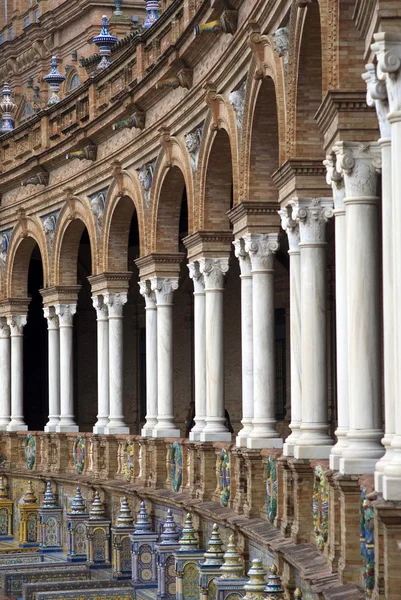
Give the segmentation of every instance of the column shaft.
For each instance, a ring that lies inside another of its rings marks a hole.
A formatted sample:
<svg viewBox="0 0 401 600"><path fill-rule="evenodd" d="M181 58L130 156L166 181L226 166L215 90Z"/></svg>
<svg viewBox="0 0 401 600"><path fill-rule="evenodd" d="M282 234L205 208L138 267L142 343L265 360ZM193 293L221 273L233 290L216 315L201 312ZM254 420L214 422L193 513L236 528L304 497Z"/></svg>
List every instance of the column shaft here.
<svg viewBox="0 0 401 600"><path fill-rule="evenodd" d="M225 422L224 389L224 323L223 319L224 281L225 274L228 270L228 258L201 258L200 263L200 269L204 276L205 284L206 308L205 306L206 321L206 425L199 437L201 441L231 441L231 434L226 427Z"/></svg>
<svg viewBox="0 0 401 600"><path fill-rule="evenodd" d="M22 431L27 430L23 415L23 328L26 324L26 317L21 315L17 315L8 318L7 321L10 328L11 336L11 421L7 427L7 431Z"/></svg>
<svg viewBox="0 0 401 600"><path fill-rule="evenodd" d="M129 433L129 428L124 421L123 406L123 307L127 300L127 295L124 291L120 293L107 293L104 297L104 303L108 306L109 325L109 419L104 431L109 434L124 434Z"/></svg>
<svg viewBox="0 0 401 600"><path fill-rule="evenodd" d="M93 432L99 434L105 433L105 429L109 423L109 381L110 377L109 368L109 333L108 310L104 302L103 295L91 297L97 313L97 370L98 392L98 410L97 421L93 428Z"/></svg>
<svg viewBox="0 0 401 600"><path fill-rule="evenodd" d="M76 306L71 304L60 304L55 307L57 316L59 317L60 337L60 420L56 427L56 432L73 432L78 431L78 427L75 423L74 418L73 373L73 317L76 311Z"/></svg>
<svg viewBox="0 0 401 600"><path fill-rule="evenodd" d="M140 293L144 296L146 304L146 399L146 421L141 433L142 437L152 437L154 428L157 424L157 319L156 300L154 292L151 290L150 281L140 281Z"/></svg>
<svg viewBox="0 0 401 600"><path fill-rule="evenodd" d="M2 317L0 320L0 379L1 383L0 388L0 431L5 431L10 422L11 400L11 355L10 332L6 319Z"/></svg>
<svg viewBox="0 0 401 600"><path fill-rule="evenodd" d="M190 433L189 439L193 441L200 441L200 435L206 424L205 418L206 416L206 325L205 320L206 308L204 282L204 278L200 271L198 262L188 264L190 276L194 283L194 350L195 358L194 362L195 376L195 424Z"/></svg>
<svg viewBox="0 0 401 600"><path fill-rule="evenodd" d="M157 424L153 431L153 437L180 437L180 431L175 427L174 420L173 354L173 293L178 287L178 279L174 278L153 278L151 284L152 289L155 293L157 306L157 388L158 392L157 407Z"/></svg>
<svg viewBox="0 0 401 600"><path fill-rule="evenodd" d="M48 324L48 380L49 402L49 410L48 421L45 427L45 432L55 432L60 419L60 346L59 323L54 306L44 308L44 315Z"/></svg>

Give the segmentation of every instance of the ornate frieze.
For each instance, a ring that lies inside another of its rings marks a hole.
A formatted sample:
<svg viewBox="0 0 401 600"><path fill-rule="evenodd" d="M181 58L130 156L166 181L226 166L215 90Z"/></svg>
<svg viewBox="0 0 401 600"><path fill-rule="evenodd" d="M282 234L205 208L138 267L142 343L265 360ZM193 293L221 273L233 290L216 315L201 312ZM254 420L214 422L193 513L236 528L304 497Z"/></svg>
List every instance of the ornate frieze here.
<svg viewBox="0 0 401 600"><path fill-rule="evenodd" d="M244 111L246 92L246 80L240 86L240 87L230 93L229 98L231 104L236 115L237 128L241 131L242 129Z"/></svg>
<svg viewBox="0 0 401 600"><path fill-rule="evenodd" d="M191 169L195 172L197 171L199 155L202 137L203 131L203 124L192 131L185 135L185 139L186 147L188 151L190 158Z"/></svg>
<svg viewBox="0 0 401 600"><path fill-rule="evenodd" d="M333 215L333 204L331 199L325 198L297 198L293 203L293 209L292 218L298 220L300 225L300 243L310 245L310 244L319 245L326 243L326 224Z"/></svg>
<svg viewBox="0 0 401 600"><path fill-rule="evenodd" d="M274 256L279 248L278 234L274 233L270 233L266 234L250 234L245 237L245 250L249 253L252 267L252 272L265 271L273 270L274 266Z"/></svg>
<svg viewBox="0 0 401 600"><path fill-rule="evenodd" d="M206 291L211 290L211 291L224 289L224 283L225 275L228 271L229 265L229 258L201 258L199 261L200 271L204 277Z"/></svg>
<svg viewBox="0 0 401 600"><path fill-rule="evenodd" d="M153 179L154 172L156 161L156 159L144 164L138 169L137 168L138 177L143 193L144 200L147 207L149 206L150 194L151 187Z"/></svg>

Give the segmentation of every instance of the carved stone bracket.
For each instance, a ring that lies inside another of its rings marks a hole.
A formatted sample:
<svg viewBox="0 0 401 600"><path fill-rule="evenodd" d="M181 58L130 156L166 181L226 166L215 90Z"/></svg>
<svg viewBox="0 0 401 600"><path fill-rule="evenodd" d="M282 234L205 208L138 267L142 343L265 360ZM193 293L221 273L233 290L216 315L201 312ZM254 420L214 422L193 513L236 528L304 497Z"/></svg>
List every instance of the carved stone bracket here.
<svg viewBox="0 0 401 600"><path fill-rule="evenodd" d="M73 152L67 153L65 158L68 160L76 159L81 160L86 160L95 161L97 157L97 146L93 142L89 142L87 145Z"/></svg>
<svg viewBox="0 0 401 600"><path fill-rule="evenodd" d="M32 175L28 178L27 179L22 181L21 184L22 186L35 185L40 185L47 186L49 181L49 173L43 168L38 172Z"/></svg>
<svg viewBox="0 0 401 600"><path fill-rule="evenodd" d="M134 128L142 130L145 126L146 117L146 113L138 108L135 104L133 107L133 111L130 116L115 123L112 127L113 131L118 131L127 128Z"/></svg>
<svg viewBox="0 0 401 600"><path fill-rule="evenodd" d="M193 69L186 67L182 67L177 73L177 75L172 77L163 79L156 84L156 89L163 89L170 88L175 89L181 87L189 90L192 86L193 78Z"/></svg>
<svg viewBox="0 0 401 600"><path fill-rule="evenodd" d="M211 111L212 115L212 120L211 129L218 129L220 126L220 107L224 104L224 100L223 96L217 93L217 88L215 84L209 81L205 86L206 93L205 96L205 102L209 107Z"/></svg>
<svg viewBox="0 0 401 600"><path fill-rule="evenodd" d="M268 64L266 60L266 54L265 49L272 46L271 39L267 36L261 34L260 25L255 21L249 21L249 36L248 43L257 61L257 66L255 74L256 79L264 78Z"/></svg>

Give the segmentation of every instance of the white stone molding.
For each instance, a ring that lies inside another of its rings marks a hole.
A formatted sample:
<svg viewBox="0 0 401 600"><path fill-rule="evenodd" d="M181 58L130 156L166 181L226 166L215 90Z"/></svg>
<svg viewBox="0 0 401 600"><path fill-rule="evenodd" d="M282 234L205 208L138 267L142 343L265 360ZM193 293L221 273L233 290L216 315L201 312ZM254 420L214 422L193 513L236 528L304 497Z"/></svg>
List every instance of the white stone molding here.
<svg viewBox="0 0 401 600"><path fill-rule="evenodd" d="M104 434L109 423L109 335L108 306L104 300L104 296L100 294L92 296L92 302L97 314L97 360L98 408L97 421L92 429L95 434Z"/></svg>
<svg viewBox="0 0 401 600"><path fill-rule="evenodd" d="M60 338L60 420L56 426L56 432L77 432L78 428L74 421L73 384L73 318L76 312L76 304L59 304L55 306L55 312L59 319L59 324L60 330L59 334Z"/></svg>
<svg viewBox="0 0 401 600"><path fill-rule="evenodd" d="M59 324L59 320L54 306L47 306L43 308L44 317L47 319L48 335L48 379L49 401L49 410L48 421L44 429L47 432L55 432L60 420L60 347Z"/></svg>
<svg viewBox="0 0 401 600"><path fill-rule="evenodd" d="M317 245L326 244L326 224L333 215L333 201L328 198L296 198L293 202L293 209L292 218L298 220L300 225L300 245Z"/></svg>
<svg viewBox="0 0 401 600"><path fill-rule="evenodd" d="M274 270L274 257L279 248L278 234L274 233L267 234L249 234L244 237L245 245L245 250L249 253L252 269L252 275L256 272L265 272Z"/></svg>
<svg viewBox="0 0 401 600"><path fill-rule="evenodd" d="M389 105L385 81L377 79L376 67L373 63L365 65L366 71L362 76L367 86L367 102L368 106L375 107L377 115L380 130L381 138L384 139L391 137L391 126L387 118L387 115L389 111Z"/></svg>
<svg viewBox="0 0 401 600"><path fill-rule="evenodd" d="M194 343L195 397L195 424L190 433L188 438L192 441L199 441L201 433L206 425L206 329L205 325L206 311L205 291L204 278L200 270L199 262L196 261L188 264L189 273L194 285Z"/></svg>
<svg viewBox="0 0 401 600"><path fill-rule="evenodd" d="M287 206L278 211L278 213L281 219L281 223L282 229L286 232L288 240L289 246L289 254L300 253L300 239L299 222L292 218L292 206Z"/></svg>
<svg viewBox="0 0 401 600"><path fill-rule="evenodd" d="M109 343L109 418L107 426L104 427L104 432L110 434L124 434L129 433L129 428L124 421L123 408L123 310L124 306L127 301L127 292L108 292L104 294L104 304L108 307L109 323L108 339Z"/></svg>
<svg viewBox="0 0 401 600"><path fill-rule="evenodd" d="M236 115L236 120L239 131L243 130L242 129L244 111L246 92L246 81L244 81L239 88L231 92L229 95L230 104L231 104Z"/></svg>
<svg viewBox="0 0 401 600"><path fill-rule="evenodd" d="M151 279L151 289L155 294L157 307L164 305L173 305L173 297L174 291L178 290L178 278L165 278L155 277Z"/></svg>
<svg viewBox="0 0 401 600"><path fill-rule="evenodd" d="M151 287L151 282L148 280L139 281L140 294L145 298L146 312L146 420L141 432L142 437L152 437L153 431L157 424L157 328L156 296Z"/></svg>
<svg viewBox="0 0 401 600"><path fill-rule="evenodd" d="M345 208L344 204L345 192L345 188L343 175L337 170L336 165L336 157L335 153L327 156L325 161L322 161L326 168L326 181L328 185L332 188L333 193L333 197L334 207L337 215L340 211L345 215Z"/></svg>
<svg viewBox="0 0 401 600"><path fill-rule="evenodd" d="M0 317L0 401L0 431L6 431L10 422L11 400L11 355L10 330L5 317Z"/></svg>
<svg viewBox="0 0 401 600"><path fill-rule="evenodd" d="M245 249L245 242L242 237L233 241L235 254L239 261L241 276L241 340L242 372L242 428L238 433L236 437L236 447L246 447L248 438L253 428L254 407L253 406L253 301L251 263L249 254Z"/></svg>
<svg viewBox="0 0 401 600"><path fill-rule="evenodd" d="M213 291L224 290L225 276L228 271L229 265L229 258L200 258L199 262L200 272L204 275L205 291Z"/></svg>
<svg viewBox="0 0 401 600"><path fill-rule="evenodd" d="M203 129L203 125L185 135L185 142L190 158L191 169L195 172L197 171L199 156L200 148L202 139Z"/></svg>
<svg viewBox="0 0 401 600"><path fill-rule="evenodd" d="M26 431L27 427L25 424L23 414L23 329L27 322L26 315L15 315L7 317L7 323L10 329L11 341L11 419L7 427L7 431Z"/></svg>

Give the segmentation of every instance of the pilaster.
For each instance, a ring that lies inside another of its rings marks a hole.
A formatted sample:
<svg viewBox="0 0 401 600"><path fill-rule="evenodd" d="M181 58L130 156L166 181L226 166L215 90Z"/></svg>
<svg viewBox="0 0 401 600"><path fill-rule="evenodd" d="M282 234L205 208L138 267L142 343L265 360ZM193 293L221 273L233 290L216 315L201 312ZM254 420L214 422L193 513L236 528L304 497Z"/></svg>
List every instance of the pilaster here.
<svg viewBox="0 0 401 600"><path fill-rule="evenodd" d="M360 540L360 508L361 490L357 476L336 474L333 479L338 487L339 493L341 532L341 553L338 565L338 571L343 583L359 583L361 579L361 575L363 562L361 557Z"/></svg>
<svg viewBox="0 0 401 600"><path fill-rule="evenodd" d="M301 542L311 543L314 529L312 508L313 504L313 488L314 474L310 464L309 460L304 460L290 459L288 464L292 472L294 517L291 529L291 537L295 543L303 543Z"/></svg>

